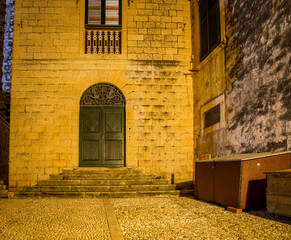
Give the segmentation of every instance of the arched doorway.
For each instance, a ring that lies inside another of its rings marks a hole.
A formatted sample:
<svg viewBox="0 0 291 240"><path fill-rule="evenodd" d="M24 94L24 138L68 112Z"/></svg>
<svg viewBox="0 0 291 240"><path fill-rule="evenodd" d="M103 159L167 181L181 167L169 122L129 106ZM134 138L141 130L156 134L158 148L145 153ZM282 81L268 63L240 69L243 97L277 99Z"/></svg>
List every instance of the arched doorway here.
<svg viewBox="0 0 291 240"><path fill-rule="evenodd" d="M106 83L99 83L101 84L96 84L88 88L83 94L80 101L80 113L79 136L79 167L125 167L125 98L121 91L114 85Z"/></svg>

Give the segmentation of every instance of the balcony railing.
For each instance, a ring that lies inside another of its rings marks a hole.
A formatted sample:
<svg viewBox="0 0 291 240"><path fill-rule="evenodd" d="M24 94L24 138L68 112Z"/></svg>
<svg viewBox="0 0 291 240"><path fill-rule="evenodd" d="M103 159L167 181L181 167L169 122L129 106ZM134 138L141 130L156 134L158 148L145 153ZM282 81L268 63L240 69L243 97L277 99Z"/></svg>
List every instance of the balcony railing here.
<svg viewBox="0 0 291 240"><path fill-rule="evenodd" d="M100 30L92 29L93 30L86 29L85 34L85 53L88 54L121 54L121 30L103 30L105 29Z"/></svg>

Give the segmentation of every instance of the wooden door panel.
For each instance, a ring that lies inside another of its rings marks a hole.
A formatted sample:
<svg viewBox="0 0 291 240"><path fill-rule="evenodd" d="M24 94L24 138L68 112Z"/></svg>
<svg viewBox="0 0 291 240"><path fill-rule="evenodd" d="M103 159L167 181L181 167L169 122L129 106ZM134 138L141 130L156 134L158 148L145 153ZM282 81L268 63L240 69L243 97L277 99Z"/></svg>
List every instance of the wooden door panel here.
<svg viewBox="0 0 291 240"><path fill-rule="evenodd" d="M83 122L82 127L83 125L83 133L100 133L100 112L98 111L92 111L92 108L85 110L82 114Z"/></svg>
<svg viewBox="0 0 291 240"><path fill-rule="evenodd" d="M85 107L80 109L80 166L86 166L123 167L124 165L124 108L117 108Z"/></svg>
<svg viewBox="0 0 291 240"><path fill-rule="evenodd" d="M115 141L106 141L105 144L105 159L106 161L111 160L122 160L123 151L122 150L122 141L118 140L113 140Z"/></svg>
<svg viewBox="0 0 291 240"><path fill-rule="evenodd" d="M108 109L104 109L105 137L105 163L107 166L118 167L124 166L124 109L122 108L106 108Z"/></svg>
<svg viewBox="0 0 291 240"><path fill-rule="evenodd" d="M122 118L123 116L122 112L113 112L109 110L106 110L110 112L106 112L105 115L105 132L108 133L120 133L123 131L122 126L123 122Z"/></svg>
<svg viewBox="0 0 291 240"><path fill-rule="evenodd" d="M83 156L83 160L86 161L100 161L100 155L99 157L100 151L100 141L93 140L86 140L84 141L83 142L83 151L84 149Z"/></svg>
<svg viewBox="0 0 291 240"><path fill-rule="evenodd" d="M93 108L89 107L90 108L80 108L80 141L79 148L80 154L79 152L80 159L79 159L81 167L92 166L97 166L100 164L101 156L101 147L100 140L102 136L101 131L101 113L100 109Z"/></svg>

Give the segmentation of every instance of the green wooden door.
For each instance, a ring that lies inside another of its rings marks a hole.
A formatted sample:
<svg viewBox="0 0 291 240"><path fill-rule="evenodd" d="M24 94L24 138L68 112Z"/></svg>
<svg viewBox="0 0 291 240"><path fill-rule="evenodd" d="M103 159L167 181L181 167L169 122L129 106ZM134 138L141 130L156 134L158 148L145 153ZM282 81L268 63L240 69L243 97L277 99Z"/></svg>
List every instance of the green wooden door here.
<svg viewBox="0 0 291 240"><path fill-rule="evenodd" d="M81 107L80 110L80 157L79 155L80 163L80 167L123 167L124 165L124 107L111 107L106 108L98 107Z"/></svg>

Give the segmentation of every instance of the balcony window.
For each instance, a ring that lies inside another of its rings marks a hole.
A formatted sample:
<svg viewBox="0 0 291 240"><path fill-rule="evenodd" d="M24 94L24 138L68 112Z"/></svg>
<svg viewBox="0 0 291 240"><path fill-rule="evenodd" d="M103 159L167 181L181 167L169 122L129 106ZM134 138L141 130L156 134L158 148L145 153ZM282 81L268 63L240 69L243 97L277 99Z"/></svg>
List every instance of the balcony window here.
<svg viewBox="0 0 291 240"><path fill-rule="evenodd" d="M122 0L86 0L86 6L85 29L85 44L86 42L85 51L86 54L121 54L121 38L122 16L121 14L122 10Z"/></svg>

